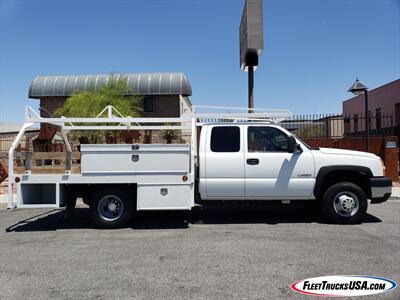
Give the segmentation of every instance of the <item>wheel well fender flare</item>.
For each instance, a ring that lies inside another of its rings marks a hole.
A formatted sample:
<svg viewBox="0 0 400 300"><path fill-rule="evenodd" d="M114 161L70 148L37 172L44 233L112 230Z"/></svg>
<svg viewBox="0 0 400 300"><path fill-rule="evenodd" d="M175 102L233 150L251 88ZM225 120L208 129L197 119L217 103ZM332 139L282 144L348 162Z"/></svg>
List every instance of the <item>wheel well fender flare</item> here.
<svg viewBox="0 0 400 300"><path fill-rule="evenodd" d="M370 178L374 176L370 168L362 166L344 165L335 165L333 166L328 166L322 167L320 168L316 177L316 183L314 189L314 193L315 197L319 197L323 189L325 181L325 179L330 173L335 172L339 172L337 171L344 172L349 171L353 172L357 172Z"/></svg>

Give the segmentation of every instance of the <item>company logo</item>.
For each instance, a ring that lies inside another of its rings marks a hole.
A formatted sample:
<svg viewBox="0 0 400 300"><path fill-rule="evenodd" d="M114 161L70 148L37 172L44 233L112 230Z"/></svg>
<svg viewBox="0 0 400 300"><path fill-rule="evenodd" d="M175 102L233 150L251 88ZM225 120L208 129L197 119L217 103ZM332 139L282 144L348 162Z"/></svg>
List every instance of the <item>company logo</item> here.
<svg viewBox="0 0 400 300"><path fill-rule="evenodd" d="M396 282L388 279L371 276L343 275L339 275L335 276L330 276L316 277L300 280L291 285L291 289L302 294L318 296L331 296L335 297L354 296L375 295L395 289L397 286Z"/></svg>

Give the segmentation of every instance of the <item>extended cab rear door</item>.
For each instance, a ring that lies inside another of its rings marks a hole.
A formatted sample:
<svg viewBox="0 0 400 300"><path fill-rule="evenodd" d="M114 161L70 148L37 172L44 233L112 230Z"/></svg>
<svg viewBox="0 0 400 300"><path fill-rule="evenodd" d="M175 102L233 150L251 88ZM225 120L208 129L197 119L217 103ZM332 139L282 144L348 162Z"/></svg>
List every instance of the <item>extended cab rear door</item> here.
<svg viewBox="0 0 400 300"><path fill-rule="evenodd" d="M245 195L244 172L244 139L243 126L233 125L212 125L207 128L207 134L205 154L205 178L207 199L220 199L231 200L235 198L243 198Z"/></svg>
<svg viewBox="0 0 400 300"><path fill-rule="evenodd" d="M302 151L298 151L294 153L288 153L287 148L287 140L289 136L282 128L273 126L255 124L246 126L243 129L245 136L245 195L247 199L308 199L312 194L315 180L314 171L314 161L310 150L302 145Z"/></svg>

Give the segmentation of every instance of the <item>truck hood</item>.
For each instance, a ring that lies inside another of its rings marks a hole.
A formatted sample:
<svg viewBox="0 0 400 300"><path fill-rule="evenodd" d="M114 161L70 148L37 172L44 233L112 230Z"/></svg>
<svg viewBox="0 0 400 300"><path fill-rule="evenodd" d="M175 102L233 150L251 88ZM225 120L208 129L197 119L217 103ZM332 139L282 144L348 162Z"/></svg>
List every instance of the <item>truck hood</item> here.
<svg viewBox="0 0 400 300"><path fill-rule="evenodd" d="M374 154L366 152L349 150L332 148L319 148L319 151L324 154L344 155L360 156L364 157L368 157L378 159L379 157Z"/></svg>

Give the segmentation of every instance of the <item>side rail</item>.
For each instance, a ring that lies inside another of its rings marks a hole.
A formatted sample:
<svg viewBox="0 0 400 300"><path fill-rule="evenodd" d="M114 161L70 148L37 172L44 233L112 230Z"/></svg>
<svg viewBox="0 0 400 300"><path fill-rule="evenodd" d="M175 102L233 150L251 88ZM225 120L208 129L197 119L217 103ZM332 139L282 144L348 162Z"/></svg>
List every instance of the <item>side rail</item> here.
<svg viewBox="0 0 400 300"><path fill-rule="evenodd" d="M80 152L32 152L26 151L24 152L19 152L15 153L14 166L14 173L20 175L29 172L33 174L62 174L69 171L73 174L80 174L80 159L81 155Z"/></svg>

